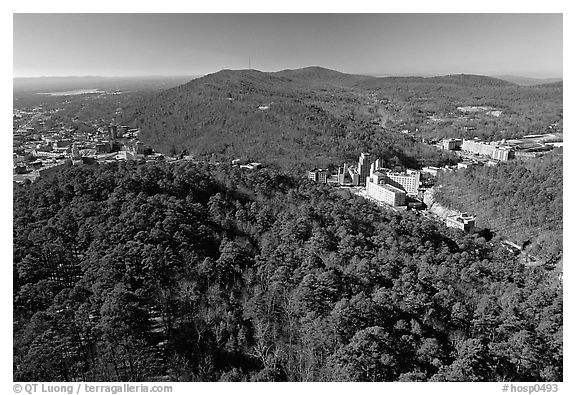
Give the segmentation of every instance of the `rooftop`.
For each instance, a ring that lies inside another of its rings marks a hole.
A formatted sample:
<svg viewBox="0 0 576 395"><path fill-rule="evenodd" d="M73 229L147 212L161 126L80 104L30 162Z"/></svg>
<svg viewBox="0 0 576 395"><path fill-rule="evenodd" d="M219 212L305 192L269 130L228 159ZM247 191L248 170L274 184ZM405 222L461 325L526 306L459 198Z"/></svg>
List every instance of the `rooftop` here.
<svg viewBox="0 0 576 395"><path fill-rule="evenodd" d="M390 191L398 193L405 193L405 191L401 189L388 184L381 184L380 186Z"/></svg>

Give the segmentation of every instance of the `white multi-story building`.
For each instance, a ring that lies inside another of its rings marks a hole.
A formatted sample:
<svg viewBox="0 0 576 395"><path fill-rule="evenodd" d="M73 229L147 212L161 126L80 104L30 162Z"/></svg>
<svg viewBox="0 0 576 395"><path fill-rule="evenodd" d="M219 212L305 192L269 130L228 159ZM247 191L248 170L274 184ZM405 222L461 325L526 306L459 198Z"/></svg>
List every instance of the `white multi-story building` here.
<svg viewBox="0 0 576 395"><path fill-rule="evenodd" d="M417 195L420 182L420 171L414 170L408 170L404 173L386 172L386 183L398 188L402 188L407 194L412 195Z"/></svg>
<svg viewBox="0 0 576 395"><path fill-rule="evenodd" d="M510 147L501 145L495 142L490 143L472 140L464 140L461 147L462 151L488 156L493 159L498 160L505 161L511 159L513 154Z"/></svg>
<svg viewBox="0 0 576 395"><path fill-rule="evenodd" d="M463 140L461 148L462 152L463 151L484 155L492 157L493 151L494 153L495 146L482 141L468 140Z"/></svg>
<svg viewBox="0 0 576 395"><path fill-rule="evenodd" d="M492 154L492 158L496 160L505 161L509 160L512 156L512 152L510 148L508 147L495 147L495 148Z"/></svg>
<svg viewBox="0 0 576 395"><path fill-rule="evenodd" d="M381 176L381 183L385 183L405 191L409 195L417 195L420 184L420 171L416 170L407 169L406 172L401 173L393 172L387 169L380 168L380 161L378 160L370 166L370 177L377 173Z"/></svg>
<svg viewBox="0 0 576 395"><path fill-rule="evenodd" d="M406 193L402 190L393 186L383 183L379 183L381 177L376 173L366 179L366 193L368 197L380 202L382 202L392 206L401 206L405 205Z"/></svg>

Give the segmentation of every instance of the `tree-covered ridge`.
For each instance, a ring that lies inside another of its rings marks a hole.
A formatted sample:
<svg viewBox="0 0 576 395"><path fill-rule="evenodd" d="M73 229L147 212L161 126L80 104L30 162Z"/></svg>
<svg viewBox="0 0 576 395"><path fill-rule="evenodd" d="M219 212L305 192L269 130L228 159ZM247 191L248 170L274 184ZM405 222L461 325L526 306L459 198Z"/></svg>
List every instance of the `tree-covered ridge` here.
<svg viewBox="0 0 576 395"><path fill-rule="evenodd" d="M253 70L225 70L196 79L186 84L138 101L125 109L122 122L139 127L142 131L142 138L156 149L166 153L179 153L183 151L199 156L215 155L227 159L244 156L254 160L277 163L285 168L323 166L351 159L366 150L388 157L406 158L404 166L444 165L450 163L451 157L438 155L433 148L420 142L422 138L465 137L477 136L490 140L517 137L546 130L553 124L562 130L562 86L522 87L500 80L483 76L461 75L428 78L416 77L395 77L381 78L353 75L315 67L270 73ZM486 106L503 112L497 117L483 113L465 114L457 109L461 106ZM407 129L414 133L415 138L397 132ZM475 128L474 132L465 131L470 126Z"/></svg>
<svg viewBox="0 0 576 395"><path fill-rule="evenodd" d="M14 381L83 380L87 381L114 380L338 380L381 381L466 380L505 381L562 380L562 289L541 269L524 268L504 249L493 247L480 238L463 234L418 215L387 211L345 192L266 170L252 172L189 163L136 165L127 163L89 168L71 168L51 179L14 189Z"/></svg>
<svg viewBox="0 0 576 395"><path fill-rule="evenodd" d="M220 159L243 158L277 164L285 169L294 168L302 169L317 166L323 167L346 160L355 160L360 152L368 150L388 158L396 157L406 166L442 165L451 162L448 154L438 155L434 148L414 142L410 137L385 131L371 123L373 116L357 111L364 97L352 89L319 82L324 88L312 88L301 81L296 81L275 73L264 73L257 71L238 71L224 70L138 102L125 112L123 122L135 125L142 131L142 139L159 151L169 154L187 152L196 156L207 158L214 154Z"/></svg>
<svg viewBox="0 0 576 395"><path fill-rule="evenodd" d="M521 245L528 241L531 243L527 251L550 259L562 252L563 208L563 160L561 154L552 154L527 161L517 161L505 162L493 167L471 167L457 172L445 173L439 179L440 187L436 189L434 196L439 203L448 207L463 211L470 211L477 214L479 223L509 238Z"/></svg>
<svg viewBox="0 0 576 395"><path fill-rule="evenodd" d="M561 131L563 126L563 83L558 83L535 86L519 86L495 79L481 76L459 75L418 79L413 77L383 78L359 82L355 87L375 95L385 103L381 110L387 114L390 120L388 127L395 127L395 120L402 120L406 127L414 131L417 127L419 136L438 139L453 137L470 139L476 136L487 141L516 138L529 134L541 133L555 123L555 129ZM480 106L502 111L499 117L488 115L483 112L465 114L457 109L462 106ZM474 131L467 131L465 127L474 127Z"/></svg>

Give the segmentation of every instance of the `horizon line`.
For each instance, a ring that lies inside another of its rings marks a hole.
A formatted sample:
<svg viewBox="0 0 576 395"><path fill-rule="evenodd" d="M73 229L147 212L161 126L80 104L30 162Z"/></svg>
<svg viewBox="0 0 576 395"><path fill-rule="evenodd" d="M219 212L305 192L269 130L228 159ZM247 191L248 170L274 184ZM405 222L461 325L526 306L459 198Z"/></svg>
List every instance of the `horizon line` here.
<svg viewBox="0 0 576 395"><path fill-rule="evenodd" d="M28 79L51 78L156 78L179 77L194 77L203 76L207 74L143 74L141 75L135 74L133 75L45 75L23 76L13 76L13 79Z"/></svg>
<svg viewBox="0 0 576 395"><path fill-rule="evenodd" d="M259 71L265 73L274 73L279 71L292 70L296 70L314 67L325 68L320 66L307 66L302 68L290 69L284 69L276 71L265 71L254 69L221 69L217 71L201 74L145 74L123 75L46 75L24 76L13 76L13 80L20 79L67 78L167 78L190 77L201 77L219 72L224 70L241 71ZM455 72L443 74L412 73L354 73L340 72L344 74L367 76L379 78L396 77L436 77L458 75L475 75L495 78L506 77L511 77L531 79L541 80L556 79L563 80L563 75L559 76L550 76L536 77L513 73L492 74L478 73ZM338 71L338 70L324 68L327 70Z"/></svg>

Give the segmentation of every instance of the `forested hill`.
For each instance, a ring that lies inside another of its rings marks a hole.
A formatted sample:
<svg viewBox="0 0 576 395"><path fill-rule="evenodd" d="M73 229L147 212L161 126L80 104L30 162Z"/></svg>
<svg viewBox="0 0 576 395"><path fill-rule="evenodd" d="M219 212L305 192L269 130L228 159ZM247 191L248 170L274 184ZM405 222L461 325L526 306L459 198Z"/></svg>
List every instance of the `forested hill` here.
<svg viewBox="0 0 576 395"><path fill-rule="evenodd" d="M402 77L390 77L368 78L359 79L355 82L362 86L371 86L375 87L380 86L385 86L395 84L425 84L446 85L451 85L463 87L483 88L488 87L510 87L515 85L511 83L497 78L482 75L462 74L454 74L445 76L423 77L412 76Z"/></svg>
<svg viewBox="0 0 576 395"><path fill-rule="evenodd" d="M437 182L442 185L436 188L435 199L444 206L458 210L472 212L478 215L478 222L520 245L527 245L526 251L546 260L561 256L563 248L563 158L561 154L553 153L544 157L526 161L512 161L492 167L473 167L456 172L442 174Z"/></svg>
<svg viewBox="0 0 576 395"><path fill-rule="evenodd" d="M318 67L309 68L266 73L255 70L222 70L137 102L124 110L121 121L139 127L145 141L161 152L172 154L185 152L206 158L213 156L229 159L236 157L279 164L285 168L323 166L357 158L361 151L370 151L388 160L412 167L449 164L451 158L421 143L421 138L433 134L439 137L457 136L463 133L464 126L474 122L476 128L475 135L491 139L509 138L542 131L553 123L562 124L562 88L522 87L490 77L469 75L456 75L426 78L420 77L392 77L380 78L347 74ZM464 120L457 120L458 106L486 106L503 110L499 117L480 118L472 114ZM436 123L428 120L431 115L452 117L450 121ZM398 133L405 129L415 132L414 138Z"/></svg>
<svg viewBox="0 0 576 395"><path fill-rule="evenodd" d="M357 77L326 70L314 68L295 72L264 73L254 70L233 71L225 70L200 78L141 102L132 112L128 111L125 117L141 129L143 139L156 149L171 154L184 152L203 157L242 158L279 164L285 168L315 166L323 166L357 158L361 151L370 151L394 162L413 167L434 164L450 163L450 156L446 154L438 155L433 148L415 142L409 137L388 132L371 122L376 115L364 113L361 107L366 99L362 92L335 82L342 81L349 85L358 81ZM313 88L310 79L317 81Z"/></svg>
<svg viewBox="0 0 576 395"><path fill-rule="evenodd" d="M563 81L555 81L557 82L553 82L541 84L537 85L537 87L544 88L558 89L563 87Z"/></svg>
<svg viewBox="0 0 576 395"><path fill-rule="evenodd" d="M442 84L450 84L473 87L509 87L515 85L511 83L497 78L479 75L461 74L455 74L451 75L427 78L427 82L430 82Z"/></svg>
<svg viewBox="0 0 576 395"><path fill-rule="evenodd" d="M51 178L14 188L14 381L213 381L285 381L562 381L562 288L544 269L523 267L509 251L412 213L394 213L346 192L265 169L251 172L224 166L214 167L187 162L137 164L130 162L92 167L72 167Z"/></svg>
<svg viewBox="0 0 576 395"><path fill-rule="evenodd" d="M348 74L320 67L307 67L305 68L292 70L288 69L273 73L271 74L287 78L296 83L303 84L338 85L336 86L351 86L362 81L378 79L377 77Z"/></svg>

